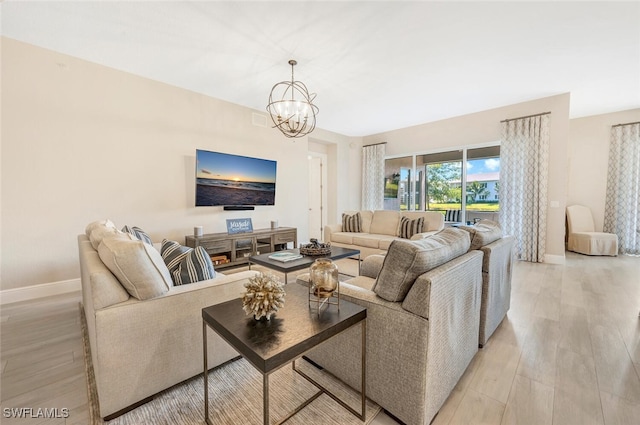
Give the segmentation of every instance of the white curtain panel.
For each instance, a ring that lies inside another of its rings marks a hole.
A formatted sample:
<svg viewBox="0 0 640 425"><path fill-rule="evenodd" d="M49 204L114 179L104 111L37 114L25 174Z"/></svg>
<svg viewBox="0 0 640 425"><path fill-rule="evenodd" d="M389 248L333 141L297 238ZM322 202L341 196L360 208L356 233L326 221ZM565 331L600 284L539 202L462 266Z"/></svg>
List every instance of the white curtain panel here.
<svg viewBox="0 0 640 425"><path fill-rule="evenodd" d="M640 123L612 126L610 144L604 226L603 231L618 234L619 254L640 255Z"/></svg>
<svg viewBox="0 0 640 425"><path fill-rule="evenodd" d="M549 114L535 116L503 121L501 148L500 195L500 222L505 234L510 234L516 236L516 254L519 259L532 262L544 262L546 240L549 140Z"/></svg>
<svg viewBox="0 0 640 425"><path fill-rule="evenodd" d="M385 144L376 144L374 145L364 146L362 152L362 210L379 210L384 208L384 172Z"/></svg>

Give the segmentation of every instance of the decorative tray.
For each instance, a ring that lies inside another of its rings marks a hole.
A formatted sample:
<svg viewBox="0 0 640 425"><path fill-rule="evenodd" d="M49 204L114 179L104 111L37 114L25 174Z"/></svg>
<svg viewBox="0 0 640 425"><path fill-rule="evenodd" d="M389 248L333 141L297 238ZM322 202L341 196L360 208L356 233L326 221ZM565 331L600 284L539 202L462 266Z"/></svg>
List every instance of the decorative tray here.
<svg viewBox="0 0 640 425"><path fill-rule="evenodd" d="M313 256L325 255L330 254L331 250L331 246L330 242L325 243L321 243L316 240L318 239L311 239L311 243L307 244L302 244L300 247L300 252L302 255Z"/></svg>

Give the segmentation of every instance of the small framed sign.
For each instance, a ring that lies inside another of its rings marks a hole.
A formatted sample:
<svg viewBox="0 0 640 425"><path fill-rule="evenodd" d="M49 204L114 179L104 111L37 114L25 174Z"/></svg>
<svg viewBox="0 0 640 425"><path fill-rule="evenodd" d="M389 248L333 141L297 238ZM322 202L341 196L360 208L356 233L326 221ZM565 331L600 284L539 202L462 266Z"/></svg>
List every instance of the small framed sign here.
<svg viewBox="0 0 640 425"><path fill-rule="evenodd" d="M253 231L252 222L251 218L240 218L236 219L227 219L226 222L228 234L249 233Z"/></svg>

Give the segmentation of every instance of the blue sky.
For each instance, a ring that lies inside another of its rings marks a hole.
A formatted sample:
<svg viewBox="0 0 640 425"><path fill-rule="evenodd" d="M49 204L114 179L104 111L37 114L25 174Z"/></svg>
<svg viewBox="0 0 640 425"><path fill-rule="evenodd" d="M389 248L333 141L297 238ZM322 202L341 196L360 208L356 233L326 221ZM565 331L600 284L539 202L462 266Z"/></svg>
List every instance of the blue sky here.
<svg viewBox="0 0 640 425"><path fill-rule="evenodd" d="M473 174L495 172L500 172L500 158L489 158L487 159L483 159L471 160L467 161L467 174Z"/></svg>

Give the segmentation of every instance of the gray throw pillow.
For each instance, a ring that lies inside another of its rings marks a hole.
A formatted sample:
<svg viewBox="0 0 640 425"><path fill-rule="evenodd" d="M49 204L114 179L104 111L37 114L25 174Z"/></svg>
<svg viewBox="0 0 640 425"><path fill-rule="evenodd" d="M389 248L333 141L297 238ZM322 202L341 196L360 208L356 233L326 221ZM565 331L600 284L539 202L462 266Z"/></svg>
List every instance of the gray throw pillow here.
<svg viewBox="0 0 640 425"><path fill-rule="evenodd" d="M471 242L469 250L478 250L482 247L487 245L503 237L503 234L499 223L489 220L481 220L481 221L472 226L459 226L459 228L469 232L471 238Z"/></svg>
<svg viewBox="0 0 640 425"><path fill-rule="evenodd" d="M432 237L413 241L400 239L394 240L391 244L373 289L376 294L386 300L394 302L402 301L417 278L424 273L467 252L470 245L470 238L468 232L454 228L446 228Z"/></svg>

